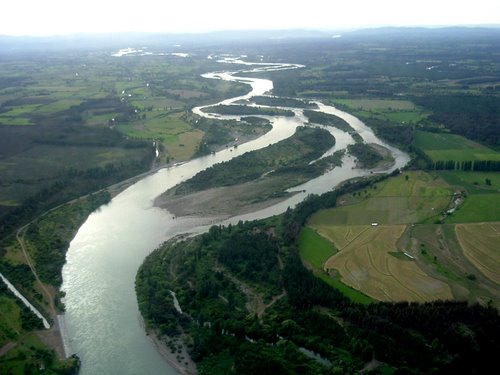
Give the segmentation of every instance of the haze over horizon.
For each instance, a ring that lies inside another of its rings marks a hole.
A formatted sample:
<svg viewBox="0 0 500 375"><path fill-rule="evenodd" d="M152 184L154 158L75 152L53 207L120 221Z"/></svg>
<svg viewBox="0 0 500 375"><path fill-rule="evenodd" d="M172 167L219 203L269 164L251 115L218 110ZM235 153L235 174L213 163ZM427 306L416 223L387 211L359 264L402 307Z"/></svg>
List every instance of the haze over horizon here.
<svg viewBox="0 0 500 375"><path fill-rule="evenodd" d="M255 0L237 5L231 0L214 0L210 2L201 2L193 0L186 0L172 4L155 0L144 0L140 2L111 0L107 1L89 0L83 3L71 2L60 0L28 0L21 2L10 1L2 6L4 17L0 26L0 35L17 35L44 36L89 33L142 32L195 33L217 31L299 29L332 30L386 26L458 26L500 25L500 0L475 0L474 5L447 0L441 1L422 0L418 2L405 2L394 0L380 0L376 2L364 0L355 0L338 4L325 0L310 0L303 4L278 1Z"/></svg>

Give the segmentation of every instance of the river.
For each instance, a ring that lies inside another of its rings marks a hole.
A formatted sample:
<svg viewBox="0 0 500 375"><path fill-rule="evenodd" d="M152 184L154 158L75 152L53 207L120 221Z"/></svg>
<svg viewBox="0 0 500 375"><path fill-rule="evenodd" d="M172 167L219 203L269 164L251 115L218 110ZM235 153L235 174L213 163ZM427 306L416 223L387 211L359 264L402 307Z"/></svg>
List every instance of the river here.
<svg viewBox="0 0 500 375"><path fill-rule="evenodd" d="M225 161L251 150L259 149L291 136L305 120L301 110L294 109L296 117L268 117L274 126L268 133L233 150L225 149L215 154L197 158L183 164L163 169L139 181L118 195L107 205L92 213L71 242L63 272L63 290L66 294L65 324L71 350L82 359L81 374L173 374L177 373L159 354L145 333L135 295L134 284L136 272L146 256L163 242L180 233L204 231L215 222L216 218L174 218L167 211L154 207L152 203L155 197L168 189L216 163ZM343 166L291 190L302 191L284 202L254 213L231 218L223 223L261 218L284 212L288 206L293 206L310 193L320 193L330 190L339 183L349 178L368 174L372 171L353 169L354 159L346 155ZM242 73L252 71L294 69L302 67L294 64L256 64L244 62L250 69L205 74L206 78L245 82L253 87L248 95L225 100L218 104L227 104L256 95L264 94L272 89L272 80L240 77ZM376 138L372 131L356 118L335 108L318 103L322 111L333 113L347 120L361 135L365 141L377 143L389 148L396 160L396 164L384 173L403 166L409 161L408 156ZM346 133L330 128L338 141L330 153L351 143L353 139ZM243 63L239 58L226 58L220 63L239 64ZM202 112L201 108L196 108L192 111L203 116L210 116ZM224 118L240 118L237 116L218 116Z"/></svg>

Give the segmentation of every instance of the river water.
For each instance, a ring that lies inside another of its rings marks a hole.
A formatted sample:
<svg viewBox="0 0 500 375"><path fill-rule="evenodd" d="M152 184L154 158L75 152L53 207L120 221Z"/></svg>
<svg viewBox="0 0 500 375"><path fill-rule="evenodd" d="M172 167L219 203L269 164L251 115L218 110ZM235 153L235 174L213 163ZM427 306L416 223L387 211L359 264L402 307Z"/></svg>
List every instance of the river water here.
<svg viewBox="0 0 500 375"><path fill-rule="evenodd" d="M215 218L174 218L166 211L153 206L153 200L161 193L216 163L225 161L251 150L259 149L291 136L305 120L301 110L294 109L296 117L267 117L273 124L272 130L258 139L241 145L236 149L228 149L175 166L163 169L139 181L114 198L110 203L91 214L71 242L63 272L63 290L66 294L65 301L66 308L65 319L66 332L72 352L77 353L82 361L81 374L173 374L177 373L158 353L145 333L137 304L134 286L136 272L146 256L163 242L178 234L189 232L200 232L217 222ZM254 213L231 218L223 223L262 218L280 213L301 201L308 193L324 193L347 179L368 174L372 171L353 169L354 159L346 155L343 166L291 190L302 192L281 203ZM272 89L272 81L258 78L241 78L242 73L250 71L296 69L302 66L291 64L255 64L244 62L237 58L226 58L220 62L231 64L244 64L255 68L245 70L205 74L206 78L245 82L253 87L250 94L226 100L218 104L227 104L256 95L264 94ZM391 150L397 162L384 173L403 166L410 160L407 155L379 140L367 126L353 116L329 106L318 103L322 111L335 114L347 120L361 135L365 141L381 144ZM337 142L329 154L353 142L349 134L329 127ZM209 117L199 107L192 112ZM237 116L217 116L224 118L240 118Z"/></svg>

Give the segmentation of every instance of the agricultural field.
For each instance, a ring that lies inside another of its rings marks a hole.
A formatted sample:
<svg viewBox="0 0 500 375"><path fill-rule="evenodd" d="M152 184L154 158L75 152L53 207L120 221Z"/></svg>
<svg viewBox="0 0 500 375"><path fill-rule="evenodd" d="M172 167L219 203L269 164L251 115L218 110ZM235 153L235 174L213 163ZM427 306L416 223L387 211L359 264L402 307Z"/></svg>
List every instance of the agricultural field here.
<svg viewBox="0 0 500 375"><path fill-rule="evenodd" d="M458 171L441 171L437 174L451 185L455 191L465 191L466 193L463 202L453 214L447 216L444 222L451 223L464 223L490 221L500 221L500 212L498 208L500 205L500 173L496 172Z"/></svg>
<svg viewBox="0 0 500 375"><path fill-rule="evenodd" d="M351 112L364 118L375 118L381 120L385 120L400 124L417 123L427 117L428 113L410 101L406 100L372 99L364 98L366 99L335 99L333 103L347 109Z"/></svg>
<svg viewBox="0 0 500 375"><path fill-rule="evenodd" d="M458 224L455 228L458 240L462 247L464 254L470 262L474 264L479 271L488 278L500 286L500 253L498 247L500 243L500 223L496 223L466 224Z"/></svg>
<svg viewBox="0 0 500 375"><path fill-rule="evenodd" d="M338 197L336 208L319 211L308 220L308 230L332 245L337 252L328 259L318 246L305 250L300 247L302 260L314 266L317 275L331 285L342 291L342 283L353 288L374 299L420 301L444 298L486 303L491 300L495 305L500 305L500 294L494 276L485 274L484 269L499 269L498 260L492 254L498 241L498 234L493 229L498 230L498 194L495 186L498 182L498 176L490 172L445 171L433 174L420 171L406 171L401 174L371 185L364 189ZM464 199L452 214L445 215L441 213L451 207L453 194L462 190ZM475 264L472 257L477 257L478 249L489 252L485 265ZM477 235L468 235L478 227Z"/></svg>
<svg viewBox="0 0 500 375"><path fill-rule="evenodd" d="M444 300L451 299L452 295L449 287L446 283L431 277L422 271L413 260L397 250L397 242L405 229L406 225L382 225L374 227L368 227L352 240L336 254L327 260L324 267L331 273L339 272L342 282L377 300L384 301L417 301L422 302L436 300ZM339 234L344 230L346 236L350 230L349 226L331 228Z"/></svg>
<svg viewBox="0 0 500 375"><path fill-rule="evenodd" d="M440 212L448 206L453 192L443 180L436 178L425 172L419 171L415 172L405 172L396 177L374 184L370 187L352 194L342 196L339 200L337 208L321 211L313 216L310 223L314 226L320 223L331 225L359 225L375 223L398 224L406 224L419 222L434 217L438 218Z"/></svg>
<svg viewBox="0 0 500 375"><path fill-rule="evenodd" d="M491 221L500 221L500 193L492 194L471 194L466 196L464 202L451 214L445 218L445 223L465 223Z"/></svg>
<svg viewBox="0 0 500 375"><path fill-rule="evenodd" d="M440 171L436 173L456 190L461 190L465 189L469 194L489 194L498 192L500 188L500 173L491 172L465 171Z"/></svg>
<svg viewBox="0 0 500 375"><path fill-rule="evenodd" d="M183 112L172 113L162 110L158 110L154 112L147 112L142 115L139 120L118 125L115 127L121 132L134 139L153 140L158 141L162 146L162 150L165 150L167 154L164 158L167 162L167 157L176 160L186 160L193 156L204 134L201 130L196 129L192 129L191 125L181 118Z"/></svg>
<svg viewBox="0 0 500 375"><path fill-rule="evenodd" d="M485 304L491 303L498 308L500 304L500 289L494 279L484 273L484 267L478 262L474 263L470 255L477 257L478 251L477 244L486 245L479 250L486 252L490 257L481 260L487 268L498 269L498 258L495 258L494 252L498 246L498 241L492 228L498 229L498 223L475 224L452 224L436 225L432 224L416 225L408 229L405 236L401 239L400 243L410 249L416 258L419 265L425 272L448 283L456 299ZM462 237L467 234L478 229L477 234L471 234L471 239L479 235L485 236L474 245Z"/></svg>
<svg viewBox="0 0 500 375"><path fill-rule="evenodd" d="M450 160L457 161L470 161L491 160L500 161L500 153L478 143L470 140L459 135L446 133L434 133L422 131L415 131L414 145L425 153L433 162Z"/></svg>

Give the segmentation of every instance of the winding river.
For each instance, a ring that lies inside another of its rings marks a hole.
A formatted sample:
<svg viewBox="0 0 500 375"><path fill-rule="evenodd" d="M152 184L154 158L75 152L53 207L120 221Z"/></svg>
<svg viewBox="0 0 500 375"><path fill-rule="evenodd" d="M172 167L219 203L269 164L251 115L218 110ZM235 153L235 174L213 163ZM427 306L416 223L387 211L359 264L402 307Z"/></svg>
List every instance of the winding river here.
<svg viewBox="0 0 500 375"><path fill-rule="evenodd" d="M173 374L177 373L159 354L145 333L135 296L134 283L136 272L145 257L163 242L177 234L204 231L218 219L210 217L193 218L187 217L174 218L168 212L153 206L153 199L168 189L216 163L225 161L249 151L260 149L290 136L294 133L297 126L303 125L306 120L301 110L293 109L297 116L291 117L268 117L273 125L272 130L258 139L246 143L233 150L225 149L215 154L197 158L183 164L163 169L139 181L114 198L110 203L94 212L81 227L71 243L63 271L63 290L66 294L65 300L66 312L64 317L66 329L65 335L70 352L78 354L82 361L81 374ZM351 156L344 156L344 165L291 190L300 192L281 203L253 213L227 219L224 223L261 218L280 213L304 199L307 194L327 192L346 179L369 174L374 171L353 169L355 162ZM293 64L247 63L238 58L224 58L220 63L246 65L249 69L204 74L206 78L243 82L252 86L252 91L246 95L225 100L218 104L230 104L249 97L268 93L273 87L272 80L240 77L244 72L296 69L302 66ZM396 162L391 168L376 172L388 172L404 166L410 159L407 155L378 139L369 128L356 118L333 107L318 103L321 111L334 114L348 121L366 142L377 143L391 150ZM353 141L350 135L334 128L327 128L336 137L336 145L329 153L345 147ZM198 115L211 117L199 107L192 110ZM237 116L216 116L220 118L240 118Z"/></svg>

